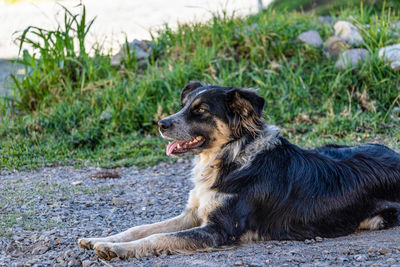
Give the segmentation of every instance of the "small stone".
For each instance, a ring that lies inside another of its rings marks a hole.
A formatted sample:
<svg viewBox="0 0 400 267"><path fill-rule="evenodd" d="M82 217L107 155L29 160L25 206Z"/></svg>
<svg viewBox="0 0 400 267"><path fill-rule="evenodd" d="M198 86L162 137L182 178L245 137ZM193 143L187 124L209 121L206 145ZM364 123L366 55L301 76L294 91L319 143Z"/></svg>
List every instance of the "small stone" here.
<svg viewBox="0 0 400 267"><path fill-rule="evenodd" d="M396 263L396 260L393 258L389 258L385 261L387 262L385 263L392 264Z"/></svg>
<svg viewBox="0 0 400 267"><path fill-rule="evenodd" d="M303 42L312 46L317 47L321 47L323 44L323 42L318 32L314 30L309 30L311 31L303 32L296 38Z"/></svg>
<svg viewBox="0 0 400 267"><path fill-rule="evenodd" d="M74 187L75 186L82 185L83 182L81 181L75 181L71 183Z"/></svg>
<svg viewBox="0 0 400 267"><path fill-rule="evenodd" d="M113 197L112 199L112 203L113 205L118 207L125 206L127 203L126 199L118 197Z"/></svg>
<svg viewBox="0 0 400 267"><path fill-rule="evenodd" d="M342 38L335 36L333 36L326 40L324 44L324 49L325 55L329 58L337 58L343 51L348 49L350 47L349 46Z"/></svg>
<svg viewBox="0 0 400 267"><path fill-rule="evenodd" d="M376 249L373 247L371 247L368 249L368 253L372 254L372 253L376 252Z"/></svg>
<svg viewBox="0 0 400 267"><path fill-rule="evenodd" d="M33 247L32 253L33 255L37 255L46 253L49 249L49 247L45 245L40 244L38 245L34 248Z"/></svg>
<svg viewBox="0 0 400 267"><path fill-rule="evenodd" d="M381 248L378 250L378 254L379 253L382 255L388 255L392 253L392 251L386 248Z"/></svg>
<svg viewBox="0 0 400 267"><path fill-rule="evenodd" d="M367 255L356 255L355 254L354 259L359 262L365 261L369 258L368 257Z"/></svg>
<svg viewBox="0 0 400 267"><path fill-rule="evenodd" d="M237 261L233 264L236 266L243 266L244 264L244 262L240 260L238 261Z"/></svg>
<svg viewBox="0 0 400 267"><path fill-rule="evenodd" d="M78 262L77 259L72 259L68 262L68 266L71 267L73 267L78 266Z"/></svg>
<svg viewBox="0 0 400 267"><path fill-rule="evenodd" d="M322 242L323 240L323 238L319 236L317 236L316 238L315 236L315 241L318 242Z"/></svg>
<svg viewBox="0 0 400 267"><path fill-rule="evenodd" d="M364 41L360 33L360 31L356 26L349 22L345 21L339 21L335 23L334 27L335 31L335 35L340 37L341 38L346 42L351 45L357 46L362 44L365 42Z"/></svg>
<svg viewBox="0 0 400 267"><path fill-rule="evenodd" d="M314 243L314 241L310 239L307 239L305 240L304 241L305 244L310 244Z"/></svg>
<svg viewBox="0 0 400 267"><path fill-rule="evenodd" d="M121 177L118 172L110 170L104 170L100 171L90 175L89 177L92 178L99 178L103 179L110 178L119 178Z"/></svg>
<svg viewBox="0 0 400 267"><path fill-rule="evenodd" d="M65 251L64 256L65 258L69 258L74 254L73 250L69 249Z"/></svg>
<svg viewBox="0 0 400 267"><path fill-rule="evenodd" d="M356 66L365 60L368 54L369 54L368 50L364 49L350 49L343 52L335 64L336 67L341 69L345 69L350 66Z"/></svg>
<svg viewBox="0 0 400 267"><path fill-rule="evenodd" d="M26 263L31 266L35 264L37 261L38 260L33 259L32 260L28 260Z"/></svg>

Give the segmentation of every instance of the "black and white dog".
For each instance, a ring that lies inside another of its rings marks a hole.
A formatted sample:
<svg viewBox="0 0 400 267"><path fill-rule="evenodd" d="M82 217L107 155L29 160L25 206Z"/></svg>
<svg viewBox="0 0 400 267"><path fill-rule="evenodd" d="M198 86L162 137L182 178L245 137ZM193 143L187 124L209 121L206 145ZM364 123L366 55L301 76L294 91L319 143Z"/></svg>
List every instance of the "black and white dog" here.
<svg viewBox="0 0 400 267"><path fill-rule="evenodd" d="M252 240L302 240L317 237L335 237L349 234L359 229L380 229L399 225L400 215L400 155L385 146L374 144L355 146L342 146L330 145L310 150L301 149L280 136L278 128L264 123L261 117L265 101L254 90L215 86L204 86L198 82L192 82L183 89L181 96L181 110L159 122L159 131L164 138L174 140L167 146L167 155L197 155L193 172L194 187L191 191L186 210L179 216L163 222L135 227L111 237L80 239L79 244L83 247L95 250L100 257L108 259L115 257L139 257L185 251L205 250Z"/></svg>

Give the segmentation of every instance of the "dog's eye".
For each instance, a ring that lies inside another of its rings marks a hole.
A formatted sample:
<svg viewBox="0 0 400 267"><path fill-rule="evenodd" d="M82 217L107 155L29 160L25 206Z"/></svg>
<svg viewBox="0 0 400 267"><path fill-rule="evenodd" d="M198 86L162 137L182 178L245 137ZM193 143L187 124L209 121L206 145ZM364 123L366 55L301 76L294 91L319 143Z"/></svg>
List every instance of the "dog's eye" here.
<svg viewBox="0 0 400 267"><path fill-rule="evenodd" d="M199 114L207 112L206 111L206 109L202 108L198 108L194 110L194 113Z"/></svg>

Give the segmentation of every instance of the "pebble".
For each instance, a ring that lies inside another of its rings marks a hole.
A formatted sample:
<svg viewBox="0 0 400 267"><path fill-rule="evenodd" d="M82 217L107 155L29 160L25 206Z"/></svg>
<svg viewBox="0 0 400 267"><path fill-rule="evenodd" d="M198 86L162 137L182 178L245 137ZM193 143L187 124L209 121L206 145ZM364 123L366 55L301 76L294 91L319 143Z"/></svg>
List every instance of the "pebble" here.
<svg viewBox="0 0 400 267"><path fill-rule="evenodd" d="M48 246L44 245L40 245L36 246L34 249L33 247L32 254L35 255L44 254L46 252L50 249Z"/></svg>
<svg viewBox="0 0 400 267"><path fill-rule="evenodd" d="M235 264L233 265L238 266L243 266L245 263L242 261L240 260L233 263Z"/></svg>
<svg viewBox="0 0 400 267"><path fill-rule="evenodd" d="M319 236L317 236L316 238L315 236L315 241L318 242L322 242L323 240L323 238Z"/></svg>
<svg viewBox="0 0 400 267"><path fill-rule="evenodd" d="M385 248L381 248L378 250L378 254L379 253L382 255L388 255L392 253L393 252L389 249Z"/></svg>
<svg viewBox="0 0 400 267"><path fill-rule="evenodd" d="M393 264L397 262L394 258L388 258L386 261L386 263L391 264Z"/></svg>
<svg viewBox="0 0 400 267"><path fill-rule="evenodd" d="M354 255L354 259L359 262L366 261L368 259L368 255Z"/></svg>

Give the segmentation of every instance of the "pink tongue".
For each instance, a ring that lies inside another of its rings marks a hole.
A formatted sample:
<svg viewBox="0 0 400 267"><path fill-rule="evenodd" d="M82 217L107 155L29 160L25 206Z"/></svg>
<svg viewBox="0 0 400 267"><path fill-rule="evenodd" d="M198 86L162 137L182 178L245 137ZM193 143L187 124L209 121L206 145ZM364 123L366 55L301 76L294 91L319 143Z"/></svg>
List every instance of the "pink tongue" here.
<svg viewBox="0 0 400 267"><path fill-rule="evenodd" d="M176 147L179 143L180 144L184 143L184 141L178 142L180 141L174 141L170 143L169 143L166 149L166 155L169 156L171 155L173 151Z"/></svg>

